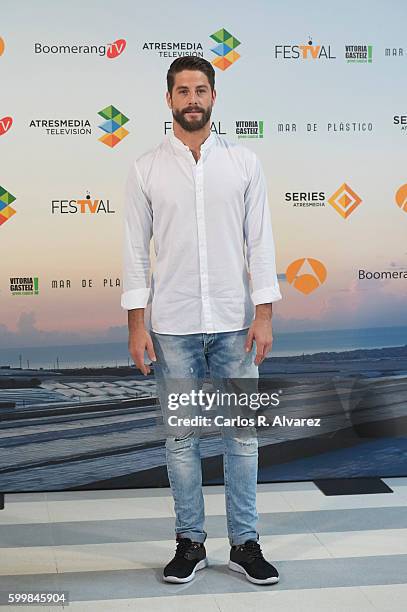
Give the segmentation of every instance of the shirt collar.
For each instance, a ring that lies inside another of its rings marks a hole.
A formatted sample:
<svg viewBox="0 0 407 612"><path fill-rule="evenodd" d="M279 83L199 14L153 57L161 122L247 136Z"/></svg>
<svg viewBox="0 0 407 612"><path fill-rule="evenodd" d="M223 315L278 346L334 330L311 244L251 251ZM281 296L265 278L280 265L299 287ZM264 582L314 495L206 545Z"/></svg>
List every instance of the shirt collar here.
<svg viewBox="0 0 407 612"><path fill-rule="evenodd" d="M185 151L189 153L189 147L182 142L179 138L175 136L172 131L168 133L168 138L171 143L176 149ZM215 140L215 136L213 132L210 132L209 136L206 139L201 145L200 150L201 148L201 153L208 149L214 144Z"/></svg>

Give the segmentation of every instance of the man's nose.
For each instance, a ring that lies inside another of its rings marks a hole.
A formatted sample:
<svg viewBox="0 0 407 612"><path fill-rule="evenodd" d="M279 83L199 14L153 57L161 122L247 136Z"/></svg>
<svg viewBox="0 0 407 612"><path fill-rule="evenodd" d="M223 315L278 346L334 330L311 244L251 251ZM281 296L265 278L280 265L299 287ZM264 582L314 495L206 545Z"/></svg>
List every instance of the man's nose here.
<svg viewBox="0 0 407 612"><path fill-rule="evenodd" d="M198 97L196 93L194 92L190 92L188 99L188 103L191 107L192 106L197 104Z"/></svg>

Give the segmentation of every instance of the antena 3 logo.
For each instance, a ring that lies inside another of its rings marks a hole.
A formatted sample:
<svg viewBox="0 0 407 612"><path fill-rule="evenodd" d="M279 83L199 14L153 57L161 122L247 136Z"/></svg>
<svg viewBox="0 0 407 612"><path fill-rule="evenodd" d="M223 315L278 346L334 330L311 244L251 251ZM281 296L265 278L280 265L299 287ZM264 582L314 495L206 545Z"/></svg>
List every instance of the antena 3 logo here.
<svg viewBox="0 0 407 612"><path fill-rule="evenodd" d="M300 292L306 295L310 294L323 284L327 277L327 269L321 261L314 258L304 257L296 260L289 264L286 270L286 279L292 286Z"/></svg>
<svg viewBox="0 0 407 612"><path fill-rule="evenodd" d="M46 45L42 43L34 43L34 54L94 54L111 59L116 58L122 54L126 47L126 39L119 39L111 43L99 45Z"/></svg>
<svg viewBox="0 0 407 612"><path fill-rule="evenodd" d="M395 197L396 203L400 209L404 211L405 212L407 212L407 183L403 185L397 190Z"/></svg>
<svg viewBox="0 0 407 612"><path fill-rule="evenodd" d="M320 44L314 45L311 36L306 44L288 45L275 45L275 59L292 59L315 60L327 60L336 59L336 56L332 55L331 49L331 45L322 45Z"/></svg>

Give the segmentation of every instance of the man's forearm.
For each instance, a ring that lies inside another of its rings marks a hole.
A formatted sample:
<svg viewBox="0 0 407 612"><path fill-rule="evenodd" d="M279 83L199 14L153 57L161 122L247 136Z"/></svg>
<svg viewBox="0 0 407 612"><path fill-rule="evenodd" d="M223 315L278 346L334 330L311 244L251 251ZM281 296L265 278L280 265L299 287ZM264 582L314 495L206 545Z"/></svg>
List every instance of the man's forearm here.
<svg viewBox="0 0 407 612"><path fill-rule="evenodd" d="M272 317L272 303L267 303L263 304L260 304L256 305L255 319L262 319L271 321Z"/></svg>
<svg viewBox="0 0 407 612"><path fill-rule="evenodd" d="M140 327L144 327L144 308L138 308L134 309L128 310L128 323L129 333L137 331Z"/></svg>

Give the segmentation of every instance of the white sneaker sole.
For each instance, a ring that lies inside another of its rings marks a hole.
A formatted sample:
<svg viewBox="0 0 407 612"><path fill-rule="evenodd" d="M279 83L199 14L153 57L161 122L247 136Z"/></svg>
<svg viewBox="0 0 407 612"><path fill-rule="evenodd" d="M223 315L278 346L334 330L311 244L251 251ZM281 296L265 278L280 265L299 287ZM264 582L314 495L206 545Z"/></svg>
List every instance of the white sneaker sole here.
<svg viewBox="0 0 407 612"><path fill-rule="evenodd" d="M190 575L184 578L179 578L175 576L163 576L164 581L172 583L185 583L191 581L195 576L195 572L208 566L208 561L206 557L205 558L198 562L197 564Z"/></svg>
<svg viewBox="0 0 407 612"><path fill-rule="evenodd" d="M264 579L257 579L250 576L242 566L230 560L228 566L231 570L245 574L246 578L251 582L257 584L273 584L279 582L279 577L272 577Z"/></svg>

